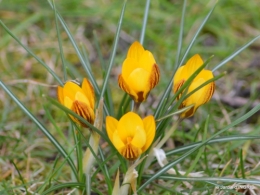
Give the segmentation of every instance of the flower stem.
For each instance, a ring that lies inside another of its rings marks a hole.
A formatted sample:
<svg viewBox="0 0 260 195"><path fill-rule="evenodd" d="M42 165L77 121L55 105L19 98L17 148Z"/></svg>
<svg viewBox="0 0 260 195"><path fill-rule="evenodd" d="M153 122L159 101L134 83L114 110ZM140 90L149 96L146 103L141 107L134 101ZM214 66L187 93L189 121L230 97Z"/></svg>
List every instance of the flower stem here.
<svg viewBox="0 0 260 195"><path fill-rule="evenodd" d="M83 160L83 169L86 176L88 175L92 175L90 173L92 167L95 162L95 158L93 154L98 154L98 150L100 138L100 135L97 133L93 131L92 130L89 142L89 146L90 146L92 150L88 147L84 155ZM102 98L99 103L98 110L97 108L96 114L96 118L94 124L94 125L97 129L101 129L102 128L103 120L103 98Z"/></svg>
<svg viewBox="0 0 260 195"><path fill-rule="evenodd" d="M137 102L134 102L134 107L133 112L137 113L138 110L141 103Z"/></svg>

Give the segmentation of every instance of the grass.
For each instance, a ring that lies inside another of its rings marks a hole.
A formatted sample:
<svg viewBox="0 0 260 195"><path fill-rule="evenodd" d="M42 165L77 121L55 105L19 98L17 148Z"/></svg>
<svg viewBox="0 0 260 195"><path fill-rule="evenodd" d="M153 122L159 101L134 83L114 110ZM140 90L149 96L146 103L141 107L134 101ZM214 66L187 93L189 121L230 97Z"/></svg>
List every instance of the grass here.
<svg viewBox="0 0 260 195"><path fill-rule="evenodd" d="M117 77L129 45L140 37L146 1L128 1L125 8L117 50L112 51L123 2L106 0L86 1L55 1L55 5L83 54L81 62L69 38L58 21L61 42L57 37L54 13L47 1L39 1L19 0L19 4L15 0L7 1L3 0L0 4L0 19L15 36L39 58L40 62L30 55L0 26L0 78L24 107L30 111L32 118L24 113L18 103L12 100L1 84L0 93L0 108L1 112L0 131L0 194L23 194L36 192L40 194L78 194L74 187L84 189L85 185L73 175L73 169L66 160L66 154L62 154L52 143L58 143L70 156L71 164L76 164L77 155L74 151L77 146L75 142L76 137L66 115L46 97L56 98L56 86L60 84L44 67L41 62L51 68L60 81L64 81L62 61L67 65L68 78L73 79L86 77L87 62L89 61L97 87L101 93L109 93L101 90L106 77L112 93L113 105L106 105L109 113L113 111L115 117L124 93L118 88ZM245 184L259 188L259 158L260 154L259 143L259 58L260 40L256 41L231 60L214 72L215 76L227 71L225 76L216 81L216 91L212 100L197 111L194 118L182 121L164 146L169 162L164 168L159 167L157 162L153 161L150 171L142 176L142 182L138 183L138 189L141 194L181 194L203 193L214 194L229 193L242 194L234 189L220 192L213 187L220 185L230 186L238 183ZM242 1L229 0L231 1L219 1L210 17L196 39L184 62L195 53L201 54L204 60L214 55L207 67L212 70L227 57L260 34L258 0ZM181 17L182 1L151 1L144 42L144 46L153 53L161 71L161 79L159 84L151 93L147 101L139 108L142 116L154 113L173 72L177 52ZM110 145L103 139L100 146L101 150L99 160L103 156L108 173L97 165L92 182L92 192L107 194L108 188L113 186L118 166L121 166L121 173L127 170L125 163ZM183 40L181 52L182 57L204 19L214 5L214 1L198 1L187 1L183 33ZM173 166L176 171L203 172L205 176L197 178L186 176L163 174ZM82 131L82 136L77 138L82 140L83 148L87 148L88 131ZM176 120L175 116L166 122L164 128L169 129ZM51 143L45 133L49 133L57 140ZM59 43L63 46L64 60L60 54ZM109 185L106 176L113 181ZM105 72L112 67L110 75ZM47 190L53 190L57 187L56 191L52 192ZM254 112L249 115L251 108ZM111 59L112 52L115 56Z"/></svg>

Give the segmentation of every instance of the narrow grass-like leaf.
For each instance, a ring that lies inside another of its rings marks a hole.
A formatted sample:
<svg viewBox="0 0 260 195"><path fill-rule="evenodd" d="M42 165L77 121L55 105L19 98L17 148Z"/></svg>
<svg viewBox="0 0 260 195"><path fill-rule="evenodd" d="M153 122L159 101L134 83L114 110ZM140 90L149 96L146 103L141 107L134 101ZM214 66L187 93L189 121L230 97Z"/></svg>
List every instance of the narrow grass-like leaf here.
<svg viewBox="0 0 260 195"><path fill-rule="evenodd" d="M101 163L103 164L99 166L102 166L104 168L104 172L103 173L105 177L106 184L108 187L108 191L110 195L113 189L112 190L112 185L111 180L108 169L106 165L106 163ZM102 150L99 146L99 152L101 160L101 162L105 162L105 160L106 160Z"/></svg>
<svg viewBox="0 0 260 195"><path fill-rule="evenodd" d="M224 142L239 141L243 141L259 139L260 141L260 136L247 136L243 135L239 136L240 135L236 135L232 136L229 136L216 138L209 141L207 144L212 144ZM201 141L199 142L193 143L188 145L182 146L178 148L171 150L167 152L166 151L166 156L174 155L175 154L182 153L199 145L203 142Z"/></svg>
<svg viewBox="0 0 260 195"><path fill-rule="evenodd" d="M145 34L146 30L147 22L149 13L150 1L151 0L146 0L146 4L144 14L143 20L141 33L140 36L139 42L143 45L144 41Z"/></svg>
<svg viewBox="0 0 260 195"><path fill-rule="evenodd" d="M80 42L80 46L84 60L86 63L86 65L89 67L87 67L91 73L92 75L93 73L89 59L88 54L87 56L87 52L85 46L81 43Z"/></svg>
<svg viewBox="0 0 260 195"><path fill-rule="evenodd" d="M68 182L60 184L54 186L50 188L41 194L43 195L47 195L56 190L62 189L65 188L84 188L85 186L85 184L84 183L72 182Z"/></svg>
<svg viewBox="0 0 260 195"><path fill-rule="evenodd" d="M41 194L43 193L44 189L45 188L47 184L51 185L51 181L56 179L54 178L56 174L60 171L63 166L64 168L65 163L67 162L65 158L60 165L55 170L54 168L57 162L58 162L58 158L56 158L56 159L53 166L53 170L52 170L50 175L47 179L46 177L45 180L43 184L38 188L36 192L40 193ZM76 145L75 145L68 154L70 156L74 151L76 147Z"/></svg>
<svg viewBox="0 0 260 195"><path fill-rule="evenodd" d="M44 126L26 107L22 104L10 90L6 87L4 83L0 80L0 85L4 90L10 97L20 108L38 127L45 135L50 141L57 149L61 154L64 158L66 158L69 165L70 165L71 169L73 172L75 177L77 178L77 170L73 161L69 155L68 157L68 154L60 144L55 138Z"/></svg>
<svg viewBox="0 0 260 195"><path fill-rule="evenodd" d="M213 69L212 72L216 71L217 70L225 64L232 59L241 52L249 46L258 39L260 38L260 35L259 35L253 39L243 46L228 57L226 58Z"/></svg>
<svg viewBox="0 0 260 195"><path fill-rule="evenodd" d="M54 98L46 97L52 104L64 111L68 114L71 115L79 120L85 124L92 130L98 133L104 140L108 141L108 139L106 135L100 130L95 127L90 123L82 117L78 115L74 112L66 107L62 105L56 100L52 99Z"/></svg>
<svg viewBox="0 0 260 195"><path fill-rule="evenodd" d="M107 70L107 68L106 68L104 60L102 56L100 45L98 41L97 34L96 36L96 31L93 32L94 38L94 42L96 47L99 60L100 63L103 71L102 70L102 74L103 78L104 78L106 74L105 74ZM105 100L107 100L106 105L107 103L107 108L109 111L105 113L109 113L112 116L114 116L114 107L112 97L112 93L109 85L108 84L107 89L105 93Z"/></svg>
<svg viewBox="0 0 260 195"><path fill-rule="evenodd" d="M54 0L52 0L53 5L54 9L52 10L54 10L55 24L58 40L59 45L60 55L61 60L63 69L64 81L65 83L67 80L67 70L66 72L67 68L66 70L65 59L63 49L61 35L60 37L60 32L58 23L56 9L55 5Z"/></svg>
<svg viewBox="0 0 260 195"><path fill-rule="evenodd" d="M110 79L110 74L114 61L115 56L118 43L120 33L123 19L124 14L125 10L126 4L127 1L125 0L123 4L123 5L120 16L115 37L112 49L112 52L110 57L109 64L104 80L102 88L98 102L102 97L103 97L107 88L108 82L109 77Z"/></svg>
<svg viewBox="0 0 260 195"><path fill-rule="evenodd" d="M193 170L200 159L202 155L204 150L205 150L205 146L201 148L200 148L197 154L196 155L195 159L192 160L190 165L188 169L185 174L186 177L192 170ZM209 116L208 116L205 123L203 135L203 141L206 140L207 132L208 132L209 120Z"/></svg>
<svg viewBox="0 0 260 195"><path fill-rule="evenodd" d="M42 19L43 16L45 16L45 13L43 12L36 12L31 14L30 14L28 18L22 20L18 23L16 25L14 29L12 29L12 32L15 34L19 34L19 33L24 31L30 26ZM4 47L9 41L11 37L7 35L8 36L2 36L0 42L0 48Z"/></svg>
<svg viewBox="0 0 260 195"><path fill-rule="evenodd" d="M93 31L94 38L94 42L96 47L97 52L99 61L103 70L103 75L107 69L105 65L104 59L102 55L101 49L98 39L96 31Z"/></svg>
<svg viewBox="0 0 260 195"><path fill-rule="evenodd" d="M179 66L183 64L189 52L196 40L199 34L208 20L211 15L217 4L217 1L212 8L204 19L203 21L196 32L190 43L183 56L181 62L180 60Z"/></svg>
<svg viewBox="0 0 260 195"><path fill-rule="evenodd" d="M49 121L51 122L54 127L60 138L68 144L68 140L65 136L61 129L61 128L58 127L53 117L50 112L50 110L46 107L48 106L43 105L45 112L45 114Z"/></svg>
<svg viewBox="0 0 260 195"><path fill-rule="evenodd" d="M172 81L174 77L176 71L179 66L182 65L188 54L196 39L202 29L208 20L214 9L216 5L216 3L207 15L198 29L195 34L188 47L185 52L183 57L178 66L176 66L175 71L174 71L169 83L167 86L166 90L165 90L163 95L160 100L154 115L156 119L158 116L159 110L160 110L164 99L167 97L170 92L172 88ZM184 5L185 7L185 4Z"/></svg>
<svg viewBox="0 0 260 195"><path fill-rule="evenodd" d="M83 168L82 161L83 157L82 152L82 147L81 134L76 131L78 130L73 129L73 124L71 121L70 126L71 128L73 133L74 143L76 147L77 161L77 165L79 181L82 181L83 175Z"/></svg>
<svg viewBox="0 0 260 195"><path fill-rule="evenodd" d="M120 103L118 112L117 117L117 119L121 118L121 116L125 113L127 108L128 108L131 101L131 100L130 96L126 93L125 93Z"/></svg>
<svg viewBox="0 0 260 195"><path fill-rule="evenodd" d="M153 181L152 186L157 186L157 187L162 189L166 191L167 192L171 193L173 195L173 194L176 195L182 195L184 194L177 191L178 190L173 190L171 186L171 188L163 186L165 185L163 184L161 184L161 185L154 182ZM169 195L171 194L166 194Z"/></svg>
<svg viewBox="0 0 260 195"><path fill-rule="evenodd" d="M18 168L14 162L13 161L12 159L11 162L14 166L18 174L21 181L24 186L26 194L28 194L28 190L24 180Z"/></svg>
<svg viewBox="0 0 260 195"><path fill-rule="evenodd" d="M245 172L244 168L245 170L244 164L243 153L243 149L240 149L239 155L240 159L240 167L242 175L242 178L245 179L246 178L245 176Z"/></svg>
<svg viewBox="0 0 260 195"><path fill-rule="evenodd" d="M204 181L221 182L234 183L249 184L256 185L260 185L260 180L246 179L233 178L221 177L181 177L169 175L165 176L164 175L157 178L160 179L168 180L181 181L195 181L206 182ZM144 178L149 178L153 175L143 175Z"/></svg>
<svg viewBox="0 0 260 195"><path fill-rule="evenodd" d="M59 83L59 84L63 85L63 83L53 70L46 64L35 54L19 40L10 30L0 19L0 25L5 29L8 34L14 38L16 42L24 48L28 53L29 54L33 57L48 71Z"/></svg>
<svg viewBox="0 0 260 195"><path fill-rule="evenodd" d="M138 190L138 192L140 191L152 181L160 176L168 170L174 166L179 163L190 155L201 147L208 143L211 140L215 137L219 135L232 127L233 127L238 124L245 120L254 114L259 110L260 110L260 103L259 105L250 110L250 111L243 116L234 121L221 130L216 133L208 139L202 142L198 145L190 150L174 161L169 163L160 170L150 177ZM260 181L259 182L260 184Z"/></svg>
<svg viewBox="0 0 260 195"><path fill-rule="evenodd" d="M181 109L178 110L172 113L166 115L161 118L157 119L156 122L158 122L162 120L170 117L174 115L180 114L185 111L189 109L195 105L193 104L191 105L190 105Z"/></svg>
<svg viewBox="0 0 260 195"><path fill-rule="evenodd" d="M187 0L184 0L183 2L182 15L181 17L180 28L178 42L177 50L176 55L175 65L175 69L174 73L176 71L179 65L179 61L181 53L182 46L183 36L184 23L185 19L186 5Z"/></svg>
<svg viewBox="0 0 260 195"><path fill-rule="evenodd" d="M74 48L79 59L82 64L82 65L88 76L95 90L99 95L100 93L100 91L95 78L94 77L94 76L89 68L88 62L84 60L84 58L76 42L67 25L61 16L56 9L56 14L56 15L61 24L68 36ZM49 0L48 1L52 9L55 9L55 8L51 1Z"/></svg>
<svg viewBox="0 0 260 195"><path fill-rule="evenodd" d="M175 71L174 71L169 83L166 89L163 94L162 98L161 98L157 107L155 111L154 116L156 118L158 117L161 110L163 110L164 107L166 103L167 97L169 97L171 88L172 88L172 81L174 77L175 73ZM176 62L176 63L175 67L179 67L178 66L177 61L179 61L179 57L181 52L182 44L183 31L184 25L185 14L186 6L186 0L184 0L183 3L182 15L181 20L180 32L179 33L178 47L176 57L177 55Z"/></svg>

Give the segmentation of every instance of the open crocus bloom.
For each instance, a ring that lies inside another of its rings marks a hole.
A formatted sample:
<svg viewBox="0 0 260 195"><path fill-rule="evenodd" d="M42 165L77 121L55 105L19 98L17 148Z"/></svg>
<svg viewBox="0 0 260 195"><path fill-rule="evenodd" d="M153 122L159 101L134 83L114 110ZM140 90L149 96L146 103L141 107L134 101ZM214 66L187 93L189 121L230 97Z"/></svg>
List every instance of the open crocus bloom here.
<svg viewBox="0 0 260 195"><path fill-rule="evenodd" d="M81 87L73 81L69 81L65 83L64 87L58 86L57 90L58 98L59 102L66 107L70 109L82 117L90 123L93 124L94 122L94 111L95 97L94 90L90 82L85 78L84 77ZM70 115L69 115L73 121L74 121L84 127L87 127L87 125L83 123L74 117Z"/></svg>
<svg viewBox="0 0 260 195"><path fill-rule="evenodd" d="M131 46L128 51L127 56L123 63L122 68L122 74L119 75L118 80L119 86L134 99L135 102L141 102L145 101L151 89L155 87L159 81L160 75L159 69L151 52L147 50L144 50L143 46L139 42L135 41Z"/></svg>
<svg viewBox="0 0 260 195"><path fill-rule="evenodd" d="M212 82L198 90L182 102L181 106L179 107L181 108L194 104L194 106L181 114L181 117L184 118L193 116L198 107L204 104L210 100L214 92L215 86L214 82ZM203 65L204 62L198 54L197 54L190 58L187 63L179 68L176 73L173 81L174 83L173 88L173 92L176 93L185 82L199 67ZM207 81L213 78L213 73L209 70L207 70L203 69L194 79L190 85L187 94L189 93ZM181 95L178 96L177 99L180 99Z"/></svg>
<svg viewBox="0 0 260 195"><path fill-rule="evenodd" d="M106 128L108 136L111 141L120 154L124 157L129 160L133 160L137 159L140 155L148 149L152 142L154 138L155 134L155 121L153 116L148 116L142 120L139 116L133 112L129 112L123 116L119 121L112 117L108 116L106 118Z"/></svg>

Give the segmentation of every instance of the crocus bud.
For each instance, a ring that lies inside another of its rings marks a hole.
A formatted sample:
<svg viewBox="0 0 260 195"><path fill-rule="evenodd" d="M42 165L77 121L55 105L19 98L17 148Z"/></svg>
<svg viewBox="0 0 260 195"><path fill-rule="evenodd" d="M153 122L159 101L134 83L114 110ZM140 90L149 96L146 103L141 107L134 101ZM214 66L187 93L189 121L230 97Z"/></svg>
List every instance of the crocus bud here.
<svg viewBox="0 0 260 195"><path fill-rule="evenodd" d="M61 104L70 109L82 117L90 123L93 124L95 116L94 113L95 95L93 87L89 81L85 78L84 78L81 86L73 81L67 81L63 87L60 86L59 85L57 89L58 99ZM70 115L69 115L72 120L84 127L88 126L82 122L74 117Z"/></svg>
<svg viewBox="0 0 260 195"><path fill-rule="evenodd" d="M132 97L135 102L139 103L145 101L151 89L155 87L159 81L160 75L159 69L151 52L147 50L144 50L143 46L139 42L135 41L131 46L128 51L127 56L123 63L122 68L122 72L118 78L118 82L121 89L122 89Z"/></svg>
<svg viewBox="0 0 260 195"><path fill-rule="evenodd" d="M208 102L211 98L213 94L215 89L215 85L214 82L210 82L210 83L201 88L195 92L183 101L180 107L181 108L188 106L193 104L194 106L189 109L185 111L181 114L181 118L185 118L193 116L198 107ZM173 86L173 92L176 93L181 87L189 77L191 77L194 72L200 67L202 66L204 62L198 54L197 54L190 58L187 63L179 68L176 73L173 80L174 85ZM187 94L214 77L212 71L203 69L193 80L190 85L188 89ZM181 97L182 94L177 97L178 101Z"/></svg>

